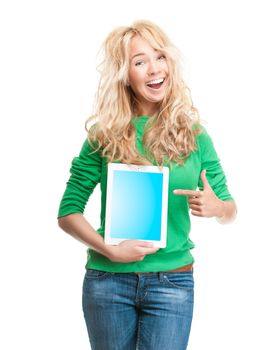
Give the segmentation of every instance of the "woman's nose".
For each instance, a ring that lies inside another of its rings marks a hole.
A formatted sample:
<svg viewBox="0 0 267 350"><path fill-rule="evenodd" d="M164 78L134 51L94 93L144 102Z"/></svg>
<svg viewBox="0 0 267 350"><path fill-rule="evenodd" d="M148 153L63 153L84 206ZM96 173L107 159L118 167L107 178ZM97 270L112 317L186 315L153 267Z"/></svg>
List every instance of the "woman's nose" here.
<svg viewBox="0 0 267 350"><path fill-rule="evenodd" d="M154 61L150 61L148 67L148 69L147 74L150 75L154 75L158 74L161 70L160 65L159 66L158 62Z"/></svg>

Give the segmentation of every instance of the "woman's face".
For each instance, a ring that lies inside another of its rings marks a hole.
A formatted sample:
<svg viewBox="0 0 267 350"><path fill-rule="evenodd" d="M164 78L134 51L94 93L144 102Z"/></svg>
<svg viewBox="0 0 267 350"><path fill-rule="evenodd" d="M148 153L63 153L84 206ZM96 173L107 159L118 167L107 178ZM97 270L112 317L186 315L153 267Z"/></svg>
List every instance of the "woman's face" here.
<svg viewBox="0 0 267 350"><path fill-rule="evenodd" d="M166 93L166 89L169 83L168 74L168 68L165 55L161 52L154 49L144 40L139 36L135 36L132 40L130 46L129 80L129 84L134 92L139 103L139 113L143 115L150 115L157 111L158 103L162 101Z"/></svg>

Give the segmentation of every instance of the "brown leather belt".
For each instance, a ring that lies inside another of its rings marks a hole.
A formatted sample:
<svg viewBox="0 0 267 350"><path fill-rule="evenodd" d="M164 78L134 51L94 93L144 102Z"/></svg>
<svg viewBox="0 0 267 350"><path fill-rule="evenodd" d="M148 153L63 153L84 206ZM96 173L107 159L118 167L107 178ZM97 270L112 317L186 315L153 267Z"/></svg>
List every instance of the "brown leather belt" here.
<svg viewBox="0 0 267 350"><path fill-rule="evenodd" d="M165 271L168 272L185 272L192 271L193 267L193 264L188 264L190 265L186 265L180 268L178 268L173 270Z"/></svg>
<svg viewBox="0 0 267 350"><path fill-rule="evenodd" d="M166 273L173 272L185 272L192 271L193 267L193 264L190 264L186 265L182 267L176 269L164 271L160 271L163 272L168 272ZM136 274L145 274L154 273L156 272L133 272Z"/></svg>

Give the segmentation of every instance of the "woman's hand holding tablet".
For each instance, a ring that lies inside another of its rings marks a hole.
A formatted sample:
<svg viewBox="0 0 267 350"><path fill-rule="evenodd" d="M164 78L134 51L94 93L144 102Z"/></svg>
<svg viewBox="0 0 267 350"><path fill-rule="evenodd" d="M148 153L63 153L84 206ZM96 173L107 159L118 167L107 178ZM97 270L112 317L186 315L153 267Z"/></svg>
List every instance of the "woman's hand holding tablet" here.
<svg viewBox="0 0 267 350"><path fill-rule="evenodd" d="M159 249L159 247L155 247L153 243L144 241L134 240L124 240L117 245L113 245L108 248L109 253L108 257L111 261L115 262L130 263L128 262L142 261L146 255L156 253Z"/></svg>

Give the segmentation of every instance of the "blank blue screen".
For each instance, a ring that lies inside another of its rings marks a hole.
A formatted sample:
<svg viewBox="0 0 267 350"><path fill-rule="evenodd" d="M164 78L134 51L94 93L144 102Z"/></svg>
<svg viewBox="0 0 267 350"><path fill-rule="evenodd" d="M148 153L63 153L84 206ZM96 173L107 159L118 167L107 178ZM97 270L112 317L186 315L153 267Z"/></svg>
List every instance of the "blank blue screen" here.
<svg viewBox="0 0 267 350"><path fill-rule="evenodd" d="M111 207L111 227L110 234L112 238L138 239L145 240L160 240L161 226L162 200L163 173L133 172L114 170L113 187Z"/></svg>

